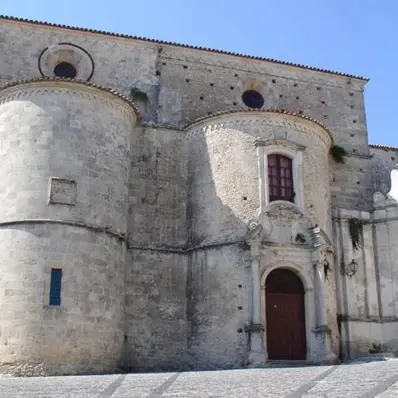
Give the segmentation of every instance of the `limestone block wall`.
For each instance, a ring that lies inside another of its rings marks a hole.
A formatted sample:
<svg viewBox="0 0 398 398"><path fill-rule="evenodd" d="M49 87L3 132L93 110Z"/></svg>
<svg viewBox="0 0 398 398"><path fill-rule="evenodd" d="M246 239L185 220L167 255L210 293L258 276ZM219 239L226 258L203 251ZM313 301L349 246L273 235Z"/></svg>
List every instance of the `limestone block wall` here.
<svg viewBox="0 0 398 398"><path fill-rule="evenodd" d="M50 46L56 46L60 43L67 43L76 47L76 52L83 50L88 54L89 59L93 64L92 75L89 82L112 88L128 96L132 87L144 91L148 96L152 107L156 100L158 83L159 78L156 74L156 70L158 51L157 45L146 42L135 41L85 32L84 34L70 29L62 29L24 23L18 23L1 20L0 29L0 50L2 54L0 62L0 83L36 77L42 77L42 73L48 77L53 76L53 69L47 69L42 64L42 72L39 68L41 56ZM75 64L79 77L79 72L84 65ZM154 117L150 112L148 117Z"/></svg>
<svg viewBox="0 0 398 398"><path fill-rule="evenodd" d="M249 271L247 267L250 263L249 252L238 245L229 245L193 251L189 257L187 283L187 313L188 329L187 340L190 366L194 369L229 368L244 367L248 349L247 334L243 331L249 320L251 307L251 301L249 297L251 290Z"/></svg>
<svg viewBox="0 0 398 398"><path fill-rule="evenodd" d="M131 103L117 96L94 87L76 83L55 81L34 81L20 84L0 91L0 148L1 168L0 251L2 274L0 285L1 325L0 353L2 362L22 366L37 363L60 365L51 368L51 372L109 371L119 367L124 337L124 283L127 249L126 241L127 231L129 157L136 116ZM62 268L61 304L58 308L48 306L51 268Z"/></svg>
<svg viewBox="0 0 398 398"><path fill-rule="evenodd" d="M236 110L244 107L240 96L247 89L259 90L265 99L264 109L270 108L301 112L324 122L333 132L336 143L344 146L350 151L355 150L359 153L368 153L363 91L366 81L277 63L245 58L195 49L92 33L28 23L2 20L0 49L3 55L0 64L0 80L4 82L17 79L40 76L38 61L41 54L49 46L61 43L69 43L80 47L90 55L95 67L90 81L112 87L125 94L129 94L132 86L143 91L149 96L147 120L180 127L211 112L229 109Z"/></svg>
<svg viewBox="0 0 398 398"><path fill-rule="evenodd" d="M191 245L197 249L191 253L188 268L188 292L187 296L190 316L188 320L191 332L190 345L193 358L207 366L231 366L244 359L244 340L235 333L250 314L251 276L246 274L250 266L249 256L242 242L247 231L247 225L250 220L257 219L260 213L259 170L259 158L255 144L258 139L272 143L281 149L286 144L301 147L303 160L297 175L303 199L300 204L300 211L328 233L330 229L329 210L328 152L331 140L326 130L313 122L296 116L269 112L241 112L217 116L200 121L187 129L189 143L188 182L188 207L189 237ZM244 280L241 284L248 286L246 298L235 285L234 281ZM244 316L237 307L238 300L242 303L239 307L246 311ZM279 236L285 244L285 236ZM309 261L302 266L311 266ZM288 243L292 243L290 234Z"/></svg>
<svg viewBox="0 0 398 398"><path fill-rule="evenodd" d="M391 187L391 171L397 167L398 161L398 154L397 150L393 148L374 145L370 147L370 152L372 156L372 171L374 186L374 191L379 192L386 194L390 191Z"/></svg>
<svg viewBox="0 0 398 398"><path fill-rule="evenodd" d="M398 348L397 341L394 331L398 324L397 319L396 258L395 237L398 232L396 219L398 215L397 208L395 201L386 202L384 197L384 203L375 201L376 210L372 213L343 210L338 211L335 225L337 254L340 261L338 272L335 272L338 298L338 310L341 326L344 356L354 358L361 355L368 355L373 344L381 344L384 351L396 352ZM354 218L362 221L362 246L354 251L349 230L349 221ZM354 273L351 268L353 260L356 265Z"/></svg>
<svg viewBox="0 0 398 398"><path fill-rule="evenodd" d="M125 366L132 371L153 370L175 370L189 369L187 342L187 299L186 295L187 283L187 256L182 253L175 253L157 250L146 250L134 249L129 253L129 264L126 271L126 317Z"/></svg>
<svg viewBox="0 0 398 398"><path fill-rule="evenodd" d="M328 151L332 141L327 132L321 127L312 122L296 116L271 112L239 112L219 116L199 122L187 130L190 136L189 161L189 189L190 239L196 244L242 237L246 230L246 225L249 220L258 217L260 209L259 176L259 157L256 153L255 141L260 140L275 147L274 151L283 150L286 146L292 146L293 151L302 151L302 162L297 167L297 179L295 188L299 210L330 234L330 204Z"/></svg>
<svg viewBox="0 0 398 398"><path fill-rule="evenodd" d="M366 81L328 74L265 61L247 59L223 54L169 46L163 46L159 62L160 82L159 104L163 106L163 101L169 101L171 95L173 107L171 114L166 106L159 110L159 122L168 123L179 120L184 124L210 113L225 110L237 110L245 108L240 95L246 90L251 89L259 91L264 97L264 109L281 109L302 113L323 122L331 129L335 143L345 147L350 152L354 150L359 153L368 153L366 123L363 92Z"/></svg>
<svg viewBox="0 0 398 398"><path fill-rule="evenodd" d="M131 171L129 193L129 232L131 236L131 245L138 248L143 247L154 247L162 246L183 248L187 240L186 220L187 216L187 189L188 165L185 134L181 132L167 129L142 127L138 129L132 143L135 150L131 155Z"/></svg>
<svg viewBox="0 0 398 398"><path fill-rule="evenodd" d="M353 209L361 211L365 211L369 212L373 210L373 201L372 197L374 192L374 170L371 156L365 155L351 154L345 157L345 163L336 163L330 155L330 169L331 203L333 208Z"/></svg>

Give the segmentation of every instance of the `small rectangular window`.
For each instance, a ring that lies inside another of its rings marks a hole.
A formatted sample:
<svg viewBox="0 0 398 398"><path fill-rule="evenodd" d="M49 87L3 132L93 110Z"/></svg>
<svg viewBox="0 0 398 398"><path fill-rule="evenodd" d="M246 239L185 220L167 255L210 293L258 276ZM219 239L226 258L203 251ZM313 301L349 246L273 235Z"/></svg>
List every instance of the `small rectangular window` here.
<svg viewBox="0 0 398 398"><path fill-rule="evenodd" d="M287 201L294 202L293 180L292 161L291 159L279 154L272 154L268 156L268 170L269 192L269 198L270 202L278 200L283 200Z"/></svg>
<svg viewBox="0 0 398 398"><path fill-rule="evenodd" d="M61 287L62 269L52 269L51 272L50 292L49 297L49 305L55 306L59 306L61 303Z"/></svg>

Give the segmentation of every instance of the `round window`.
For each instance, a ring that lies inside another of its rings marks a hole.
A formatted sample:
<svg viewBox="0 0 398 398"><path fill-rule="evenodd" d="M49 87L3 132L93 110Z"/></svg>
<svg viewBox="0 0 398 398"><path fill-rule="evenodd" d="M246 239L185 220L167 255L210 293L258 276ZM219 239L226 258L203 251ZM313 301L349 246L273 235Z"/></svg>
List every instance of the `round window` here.
<svg viewBox="0 0 398 398"><path fill-rule="evenodd" d="M76 77L77 73L75 67L71 64L67 62L62 62L58 64L57 64L54 69L54 75L58 77L65 78L70 78L72 79Z"/></svg>
<svg viewBox="0 0 398 398"><path fill-rule="evenodd" d="M262 95L258 92L254 90L246 90L242 95L242 100L245 105L250 108L257 108L257 109L261 108L264 104L264 99Z"/></svg>

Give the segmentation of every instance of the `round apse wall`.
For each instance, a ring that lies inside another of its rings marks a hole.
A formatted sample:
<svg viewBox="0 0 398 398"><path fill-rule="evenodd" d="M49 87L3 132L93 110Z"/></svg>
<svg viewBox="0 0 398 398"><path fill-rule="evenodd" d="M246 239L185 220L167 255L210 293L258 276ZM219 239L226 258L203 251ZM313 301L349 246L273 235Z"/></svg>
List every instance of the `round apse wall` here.
<svg viewBox="0 0 398 398"><path fill-rule="evenodd" d="M88 52L79 46L69 43L61 43L54 45L52 45L43 50L39 58L39 71L43 77L59 77L75 79L83 81L89 81L93 75L94 71L94 61Z"/></svg>

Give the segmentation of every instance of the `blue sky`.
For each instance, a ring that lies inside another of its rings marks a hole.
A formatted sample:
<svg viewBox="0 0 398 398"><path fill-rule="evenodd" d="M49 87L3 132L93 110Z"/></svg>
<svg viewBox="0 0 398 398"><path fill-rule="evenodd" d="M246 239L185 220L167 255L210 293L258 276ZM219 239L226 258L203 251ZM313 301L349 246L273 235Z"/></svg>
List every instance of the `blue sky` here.
<svg viewBox="0 0 398 398"><path fill-rule="evenodd" d="M69 0L64 2L44 0L0 0L0 14L142 36L273 58L366 76L372 78L365 89L366 109L370 143L398 146L398 127L392 117L398 109L398 0L302 0L254 0L250 1L224 0L143 0L139 1L115 0Z"/></svg>

